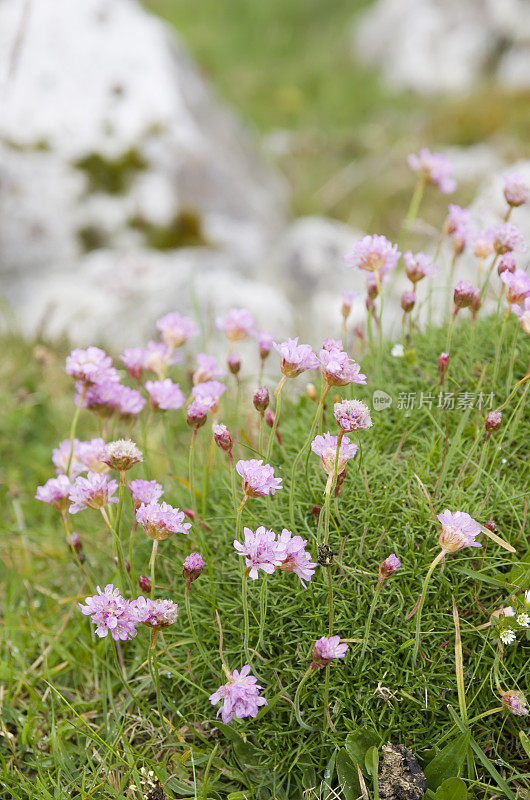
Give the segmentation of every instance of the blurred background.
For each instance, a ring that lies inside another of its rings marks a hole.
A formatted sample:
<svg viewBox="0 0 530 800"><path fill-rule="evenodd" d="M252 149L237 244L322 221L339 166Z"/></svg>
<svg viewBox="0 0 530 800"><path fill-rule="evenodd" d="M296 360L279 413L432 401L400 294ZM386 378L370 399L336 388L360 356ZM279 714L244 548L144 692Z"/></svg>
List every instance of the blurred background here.
<svg viewBox="0 0 530 800"><path fill-rule="evenodd" d="M201 313L206 326L214 311L245 305L256 315L260 326L279 334L338 334L341 289L362 289L361 277L345 270L342 257L361 234L379 232L396 239L415 183L405 157L425 145L450 156L459 187L452 198L427 193L416 243L427 250L445 216L448 201L482 206L511 165L530 177L530 0L175 0L0 0L0 266L6 325L50 337L67 334L75 344L109 343L116 348L144 343L156 318L171 310ZM521 208L516 222L530 235L530 215ZM354 307L353 322L363 314L362 296Z"/></svg>

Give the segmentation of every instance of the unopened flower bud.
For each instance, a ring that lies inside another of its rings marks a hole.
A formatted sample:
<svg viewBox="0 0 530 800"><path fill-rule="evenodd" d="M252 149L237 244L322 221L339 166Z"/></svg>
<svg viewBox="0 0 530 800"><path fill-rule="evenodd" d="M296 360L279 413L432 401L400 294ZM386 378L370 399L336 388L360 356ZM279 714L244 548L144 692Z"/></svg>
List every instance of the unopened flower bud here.
<svg viewBox="0 0 530 800"><path fill-rule="evenodd" d="M150 578L144 575L140 575L138 579L138 583L141 590L146 593L150 593L152 584Z"/></svg>
<svg viewBox="0 0 530 800"><path fill-rule="evenodd" d="M123 563L127 573L130 573L130 568L131 570L130 563L126 560L125 559ZM119 568L119 560L117 556L114 557L114 562L117 568L118 566Z"/></svg>
<svg viewBox="0 0 530 800"><path fill-rule="evenodd" d="M375 278L370 277L367 282L367 295L369 299L373 300L378 296L379 292L379 285Z"/></svg>
<svg viewBox="0 0 530 800"><path fill-rule="evenodd" d="M496 523L492 520L488 521L489 522L484 523L484 527L493 533L496 533L497 529L497 527Z"/></svg>
<svg viewBox="0 0 530 800"><path fill-rule="evenodd" d="M205 563L200 554L196 553L192 553L184 559L182 575L187 581L188 585L199 577L203 570Z"/></svg>
<svg viewBox="0 0 530 800"><path fill-rule="evenodd" d="M471 283L465 281L459 281L455 288L453 297L456 309L468 307L472 304L475 290Z"/></svg>
<svg viewBox="0 0 530 800"><path fill-rule="evenodd" d="M271 428L272 428L274 424L275 416L274 412L269 408L266 412L265 415L265 420L267 425Z"/></svg>
<svg viewBox="0 0 530 800"><path fill-rule="evenodd" d="M351 312L352 304L354 297L358 294L354 291L347 291L342 293L342 298L341 313L344 319L346 320Z"/></svg>
<svg viewBox="0 0 530 800"><path fill-rule="evenodd" d="M67 536L66 541L69 547L73 550L79 554L82 550L82 543L78 533L73 531L70 536Z"/></svg>
<svg viewBox="0 0 530 800"><path fill-rule="evenodd" d="M222 424L218 424L213 426L213 431L214 439L216 443L220 448L226 452L230 453L232 449L233 445L233 440L231 435L226 425Z"/></svg>
<svg viewBox="0 0 530 800"><path fill-rule="evenodd" d="M321 511L321 506L315 505L312 508L312 513L318 523Z"/></svg>
<svg viewBox="0 0 530 800"><path fill-rule="evenodd" d="M270 333L263 331L259 336L258 343L260 355L261 360L264 361L268 356L271 350L273 342L273 337Z"/></svg>
<svg viewBox="0 0 530 800"><path fill-rule="evenodd" d="M316 388L313 383L308 383L306 386L306 393L310 400L311 400L316 403L318 403L318 394Z"/></svg>
<svg viewBox="0 0 530 800"><path fill-rule="evenodd" d="M195 430L205 424L207 417L207 408L199 403L195 401L188 406L186 420L188 425Z"/></svg>
<svg viewBox="0 0 530 800"><path fill-rule="evenodd" d="M448 368L449 358L449 353L442 352L439 357L438 362L438 370L440 377L440 383L443 383L444 378Z"/></svg>
<svg viewBox="0 0 530 800"><path fill-rule="evenodd" d="M401 567L401 563L394 553L393 553L380 563L379 568L379 573L380 579L384 579L390 576Z"/></svg>
<svg viewBox="0 0 530 800"><path fill-rule="evenodd" d="M268 407L270 398L268 389L265 385L257 389L254 394L253 401L254 406L259 413L263 414Z"/></svg>
<svg viewBox="0 0 530 800"><path fill-rule="evenodd" d="M416 297L415 293L409 290L405 290L402 294L401 299L401 306L404 311L407 312L411 311L414 307L416 301Z"/></svg>
<svg viewBox="0 0 530 800"><path fill-rule="evenodd" d="M455 255L460 255L465 248L466 244L466 240L465 236L457 231L453 235L451 239L453 251Z"/></svg>
<svg viewBox="0 0 530 800"><path fill-rule="evenodd" d="M485 420L485 425L486 431L491 432L497 430L500 426L502 422L502 413L498 411L493 411L488 413Z"/></svg>
<svg viewBox="0 0 530 800"><path fill-rule="evenodd" d="M475 318L482 304L481 297L481 293L479 289L475 289L473 295L471 303L471 309L473 314L473 318Z"/></svg>
<svg viewBox="0 0 530 800"><path fill-rule="evenodd" d="M236 353L230 353L227 358L227 364L229 369L232 374L237 375L241 368L241 361L240 356Z"/></svg>
<svg viewBox="0 0 530 800"><path fill-rule="evenodd" d="M364 339L364 333L361 327L359 326L355 326L354 329L355 336L360 339Z"/></svg>
<svg viewBox="0 0 530 800"><path fill-rule="evenodd" d="M501 698L502 707L511 713L517 716L527 715L529 713L525 696L521 691L512 690L502 693Z"/></svg>

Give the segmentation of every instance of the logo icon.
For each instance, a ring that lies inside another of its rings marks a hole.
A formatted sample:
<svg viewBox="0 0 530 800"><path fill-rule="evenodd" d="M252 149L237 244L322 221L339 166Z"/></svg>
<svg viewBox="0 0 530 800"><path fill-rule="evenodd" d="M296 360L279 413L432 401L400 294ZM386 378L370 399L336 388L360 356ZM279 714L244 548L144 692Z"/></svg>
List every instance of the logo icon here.
<svg viewBox="0 0 530 800"><path fill-rule="evenodd" d="M372 404L374 411L380 411L384 410L388 408L392 405L393 400L391 396L382 390L374 390L372 397Z"/></svg>

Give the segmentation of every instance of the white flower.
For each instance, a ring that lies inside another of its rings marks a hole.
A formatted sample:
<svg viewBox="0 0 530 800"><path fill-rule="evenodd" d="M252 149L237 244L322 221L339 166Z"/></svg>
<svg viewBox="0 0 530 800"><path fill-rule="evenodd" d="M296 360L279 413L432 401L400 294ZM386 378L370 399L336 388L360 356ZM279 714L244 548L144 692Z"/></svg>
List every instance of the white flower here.
<svg viewBox="0 0 530 800"><path fill-rule="evenodd" d="M392 347L391 351L391 355L394 357L399 358L404 357L404 348L402 344L396 344Z"/></svg>
<svg viewBox="0 0 530 800"><path fill-rule="evenodd" d="M530 624L530 615L524 612L522 612L517 616L516 620L518 624L525 628L529 626Z"/></svg>
<svg viewBox="0 0 530 800"><path fill-rule="evenodd" d="M500 637L501 641L506 645L510 644L514 642L516 638L515 632L511 629L506 629L500 632Z"/></svg>
<svg viewBox="0 0 530 800"><path fill-rule="evenodd" d="M525 601L527 605L530 605L530 590L526 590L525 593Z"/></svg>
<svg viewBox="0 0 530 800"><path fill-rule="evenodd" d="M515 612L514 610L511 606L509 607L505 607L502 611L504 617L511 617L515 616Z"/></svg>

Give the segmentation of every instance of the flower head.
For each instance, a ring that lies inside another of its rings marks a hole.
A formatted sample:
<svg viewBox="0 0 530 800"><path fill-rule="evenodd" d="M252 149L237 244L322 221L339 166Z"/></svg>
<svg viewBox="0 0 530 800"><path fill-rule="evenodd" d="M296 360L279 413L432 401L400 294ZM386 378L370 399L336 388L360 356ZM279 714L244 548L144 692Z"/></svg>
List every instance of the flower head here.
<svg viewBox="0 0 530 800"><path fill-rule="evenodd" d="M510 303L522 306L526 298L530 296L530 277L524 269L517 269L513 272L505 271L500 275L501 280L507 288L506 295L506 300Z"/></svg>
<svg viewBox="0 0 530 800"><path fill-rule="evenodd" d="M504 708L511 713L517 716L523 716L528 714L529 712L527 705L527 701L523 692L513 690L505 692L501 695L501 702Z"/></svg>
<svg viewBox="0 0 530 800"><path fill-rule="evenodd" d="M525 250L524 238L518 228L511 223L505 222L495 231L494 242L494 247L497 254L503 255L508 252Z"/></svg>
<svg viewBox="0 0 530 800"><path fill-rule="evenodd" d="M474 547L481 547L481 544L475 541L476 536L480 533L480 526L469 514L460 511L454 512L446 510L437 516L442 525L442 531L439 538L440 545L445 552L452 553L457 551L467 546Z"/></svg>
<svg viewBox="0 0 530 800"><path fill-rule="evenodd" d="M79 392L74 401L82 407L90 409L105 417L109 416L115 412L125 418L131 418L137 416L145 406L146 400L138 391L125 386L118 382L103 382L88 387L86 394Z"/></svg>
<svg viewBox="0 0 530 800"><path fill-rule="evenodd" d="M480 259L484 259L490 256L494 251L494 245L495 231L490 228L485 230L479 230L473 234L472 241L473 252L476 257Z"/></svg>
<svg viewBox="0 0 530 800"><path fill-rule="evenodd" d="M253 402L254 406L259 413L263 415L269 405L270 399L268 388L265 386L260 386L255 392L253 398Z"/></svg>
<svg viewBox="0 0 530 800"><path fill-rule="evenodd" d="M195 324L191 318L182 316L176 312L170 312L158 320L156 324L157 329L160 331L162 340L171 349L177 348L184 344L190 338L197 335L198 330Z"/></svg>
<svg viewBox="0 0 530 800"><path fill-rule="evenodd" d="M162 486L155 480L150 481L142 479L137 479L129 482L128 487L132 496L135 512L143 504L148 505L151 503L156 503L164 493Z"/></svg>
<svg viewBox="0 0 530 800"><path fill-rule="evenodd" d="M453 299L457 309L468 307L472 304L474 298L475 290L472 284L466 281L461 280L455 286Z"/></svg>
<svg viewBox="0 0 530 800"><path fill-rule="evenodd" d="M518 317L522 327L524 331L528 334L530 334L530 296L524 299L523 306L512 305L512 310Z"/></svg>
<svg viewBox="0 0 530 800"><path fill-rule="evenodd" d="M282 488L282 479L274 477L274 468L268 464L263 464L262 460L251 459L238 461L236 465L236 470L242 478L242 484L244 493L249 497L256 497L275 494L276 490Z"/></svg>
<svg viewBox="0 0 530 800"><path fill-rule="evenodd" d="M414 284L427 277L433 276L438 271L438 264L434 263L432 257L422 252L414 254L410 251L404 253L403 259L405 264L407 277Z"/></svg>
<svg viewBox="0 0 530 800"><path fill-rule="evenodd" d="M228 682L217 689L209 698L212 705L216 705L222 699L223 703L217 715L221 714L222 721L225 725L234 718L241 719L247 717L255 718L258 713L259 706L267 705L267 701L259 693L262 688L257 682L257 678L250 674L250 665L244 665L239 673L236 669L228 675Z"/></svg>
<svg viewBox="0 0 530 800"><path fill-rule="evenodd" d="M373 424L371 419L369 407L359 400L354 399L352 400L344 400L334 404L334 417L337 423L343 431L348 432L369 429Z"/></svg>
<svg viewBox="0 0 530 800"><path fill-rule="evenodd" d="M187 424L195 431L200 427L205 424L208 411L215 408L215 400L210 396L205 396L198 399L194 399L187 408L186 417Z"/></svg>
<svg viewBox="0 0 530 800"><path fill-rule="evenodd" d="M96 633L98 637L103 638L107 636L109 632L115 641L126 640L136 636L136 625L138 621L131 603L123 598L120 593L112 584L108 584L103 591L97 585L97 594L86 598L85 605L79 604L79 608L84 615L89 615L96 626Z"/></svg>
<svg viewBox="0 0 530 800"><path fill-rule="evenodd" d="M136 512L136 520L143 526L146 533L151 539L160 540L166 539L173 533L179 533L188 534L192 524L184 522L185 516L183 512L165 502L158 503L154 501L146 504L142 503Z"/></svg>
<svg viewBox="0 0 530 800"><path fill-rule="evenodd" d="M109 504L118 502L118 498L114 496L117 489L117 482L114 480L109 480L106 475L93 472L88 472L87 477L78 476L71 488L69 497L71 502L69 512L73 514L85 509L90 508L99 510Z"/></svg>
<svg viewBox="0 0 530 800"><path fill-rule="evenodd" d="M312 562L311 554L305 549L308 541L297 535L293 536L292 532L284 528L282 532L278 537L277 542L278 553L282 560L279 568L284 571L296 574L305 588L307 583L311 580L317 566L316 562Z"/></svg>
<svg viewBox="0 0 530 800"><path fill-rule="evenodd" d="M163 599L152 599L141 596L131 603L131 611L136 617L137 621L142 623L152 628L159 629L168 627L176 622L178 615L178 605L171 600Z"/></svg>
<svg viewBox="0 0 530 800"><path fill-rule="evenodd" d="M498 411L492 411L487 414L485 421L485 427L486 431L490 432L498 429L502 422L502 413Z"/></svg>
<svg viewBox="0 0 530 800"><path fill-rule="evenodd" d="M81 458L81 451L79 439L74 439L73 443L69 438L60 442L57 448L53 449L52 454L52 462L56 469L58 475L69 473L70 476L74 478L78 475L86 470L86 466ZM71 457L70 469L68 469L68 463Z"/></svg>
<svg viewBox="0 0 530 800"><path fill-rule="evenodd" d="M130 376L134 379L139 380L141 377L145 367L147 352L145 348L141 347L131 348L125 349L123 354L120 356L120 360L123 362Z"/></svg>
<svg viewBox="0 0 530 800"><path fill-rule="evenodd" d="M123 472L129 469L136 464L143 461L142 453L134 442L128 440L120 439L107 444L101 458L102 461L113 469Z"/></svg>
<svg viewBox="0 0 530 800"><path fill-rule="evenodd" d="M192 388L192 392L194 399L207 405L215 412L218 406L219 400L226 390L226 386L218 381L214 380L202 382Z"/></svg>
<svg viewBox="0 0 530 800"><path fill-rule="evenodd" d="M528 202L529 194L529 188L521 174L515 173L511 173L504 176L504 195L508 204L513 207L518 207Z"/></svg>
<svg viewBox="0 0 530 800"><path fill-rule="evenodd" d="M396 571L401 567L401 562L393 552L379 565L379 572L380 578L384 579L389 577Z"/></svg>
<svg viewBox="0 0 530 800"><path fill-rule="evenodd" d="M337 451L338 436L333 436L328 432L323 435L319 435L312 441L311 446L312 451L321 456L323 469L329 475L334 474ZM350 442L349 438L344 436L340 444L337 466L337 475L343 473L349 460L354 457L358 449L357 444Z"/></svg>
<svg viewBox="0 0 530 800"><path fill-rule="evenodd" d="M215 379L224 377L225 371L218 366L217 359L213 356L203 353L199 353L197 356L198 367L193 374L193 381L194 385Z"/></svg>
<svg viewBox="0 0 530 800"><path fill-rule="evenodd" d="M367 236L354 244L352 253L346 256L347 266L352 267L357 267L365 271L378 273L382 275L394 269L401 255L396 244L392 244L385 236L377 235Z"/></svg>
<svg viewBox="0 0 530 800"><path fill-rule="evenodd" d="M426 181L435 185L445 194L451 194L456 188L456 182L452 176L452 167L447 157L439 153L433 153L427 148L422 148L418 154L410 154L407 159L409 167Z"/></svg>
<svg viewBox="0 0 530 800"><path fill-rule="evenodd" d="M407 313L411 311L414 307L416 302L416 294L412 291L406 290L402 292L401 301L401 306L403 310Z"/></svg>
<svg viewBox="0 0 530 800"><path fill-rule="evenodd" d="M48 479L44 485L37 488L35 498L41 501L52 505L56 510L64 512L66 509L67 502L72 487L69 478L63 474L55 478Z"/></svg>
<svg viewBox="0 0 530 800"><path fill-rule="evenodd" d="M298 344L298 337L287 340L279 344L275 343L273 345L280 355L281 363L281 370L283 374L289 377L293 377L306 370L319 368L319 361L309 344Z"/></svg>
<svg viewBox="0 0 530 800"><path fill-rule="evenodd" d="M181 360L181 356L171 350L165 342L154 341L150 341L145 349L144 364L144 368L155 373L161 381L164 377L167 367L176 364Z"/></svg>
<svg viewBox="0 0 530 800"><path fill-rule="evenodd" d="M112 367L112 359L101 349L97 347L89 347L86 349L74 349L66 359L65 372L76 380L81 381L86 385L108 381L118 381L119 377L116 369Z"/></svg>
<svg viewBox="0 0 530 800"><path fill-rule="evenodd" d="M205 562L201 555L197 553L192 553L186 557L183 563L183 577L190 583L198 578L204 569Z"/></svg>
<svg viewBox="0 0 530 800"><path fill-rule="evenodd" d="M282 548L278 546L275 533L261 526L254 532L245 526L244 531L244 540L243 544L234 539L233 545L240 555L244 557L247 570L250 578L256 581L260 568L267 574L273 574L275 568L281 565L283 558L283 552Z"/></svg>
<svg viewBox="0 0 530 800"><path fill-rule="evenodd" d="M342 295L341 314L345 320L349 317L354 299L358 296L358 292L350 290L348 291L343 291Z"/></svg>
<svg viewBox="0 0 530 800"><path fill-rule="evenodd" d="M360 373L360 365L355 362L342 348L342 342L337 342L329 341L324 343L323 347L320 351L319 356L322 374L327 384L330 385L343 386L352 383L366 385L366 375Z"/></svg>
<svg viewBox="0 0 530 800"><path fill-rule="evenodd" d="M348 649L348 644L340 642L340 636L336 635L331 637L323 637L316 641L312 649L311 654L312 664L313 668L322 668L328 665L334 659L344 658Z"/></svg>
<svg viewBox="0 0 530 800"><path fill-rule="evenodd" d="M167 378L165 380L151 381L146 382L145 387L150 397L151 403L153 407L163 411L180 409L185 404L185 398L178 384L174 383L171 379Z"/></svg>
<svg viewBox="0 0 530 800"><path fill-rule="evenodd" d="M226 317L216 317L216 324L219 330L223 331L230 341L236 341L244 339L252 335L254 331L254 319L248 310L244 309L232 309L227 312Z"/></svg>
<svg viewBox="0 0 530 800"><path fill-rule="evenodd" d="M216 443L220 448L226 452L231 453L233 445L233 439L226 425L222 424L215 424L213 427L213 433L214 439Z"/></svg>
<svg viewBox="0 0 530 800"><path fill-rule="evenodd" d="M98 437L91 440L79 442L78 451L78 455L80 460L88 471L104 473L108 471L109 467L103 460L106 448L104 438Z"/></svg>
<svg viewBox="0 0 530 800"><path fill-rule="evenodd" d="M516 634L514 630L510 628L506 628L500 631L499 637L503 644L508 645L513 643L516 639Z"/></svg>

